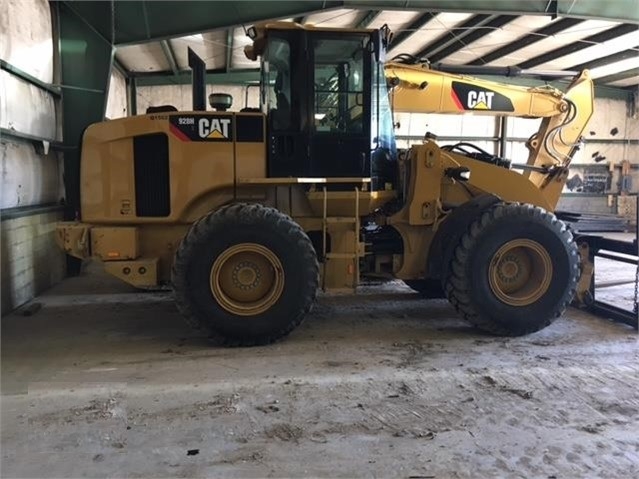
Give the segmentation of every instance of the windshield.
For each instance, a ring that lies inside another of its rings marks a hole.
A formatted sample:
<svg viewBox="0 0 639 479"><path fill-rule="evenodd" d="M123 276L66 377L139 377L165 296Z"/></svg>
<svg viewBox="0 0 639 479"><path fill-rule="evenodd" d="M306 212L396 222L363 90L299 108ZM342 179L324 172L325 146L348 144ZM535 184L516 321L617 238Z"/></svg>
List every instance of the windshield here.
<svg viewBox="0 0 639 479"><path fill-rule="evenodd" d="M315 131L323 132L362 133L364 129L363 106L365 82L365 69L364 54L366 42L364 37L338 39L330 38L319 38L314 40L314 106Z"/></svg>

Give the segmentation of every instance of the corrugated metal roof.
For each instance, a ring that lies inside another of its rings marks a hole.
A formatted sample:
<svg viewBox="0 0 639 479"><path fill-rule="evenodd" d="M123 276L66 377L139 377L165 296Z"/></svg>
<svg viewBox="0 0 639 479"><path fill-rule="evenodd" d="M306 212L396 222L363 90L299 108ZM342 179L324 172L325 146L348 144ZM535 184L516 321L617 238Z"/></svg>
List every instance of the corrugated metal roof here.
<svg viewBox="0 0 639 479"><path fill-rule="evenodd" d="M490 63L491 65L502 66L516 65L528 59L539 55L547 51L553 50L560 47L568 46L572 43L615 26L613 22L592 20L583 22L552 35L546 37L530 46L519 49L511 54L494 61ZM572 64L565 64L559 59L558 59L562 66L558 69L567 68ZM528 17L523 17L524 20L528 20ZM587 59L582 57L584 61Z"/></svg>
<svg viewBox="0 0 639 479"><path fill-rule="evenodd" d="M117 48L116 57L129 71L136 72L162 71L169 70L169 65L168 61L164 55L160 43L149 43L132 46L128 46Z"/></svg>
<svg viewBox="0 0 639 479"><path fill-rule="evenodd" d="M334 27L345 28L354 26L366 13L367 11L347 9L340 9L312 14L304 18L304 23L319 25L326 27Z"/></svg>
<svg viewBox="0 0 639 479"><path fill-rule="evenodd" d="M535 16L526 16L524 17L519 17L500 28L493 30L483 37L468 45L463 46L456 52L446 58L446 63L459 64L465 64L480 59L485 55L493 51L525 36L533 31L546 26L552 22L551 17Z"/></svg>
<svg viewBox="0 0 639 479"><path fill-rule="evenodd" d="M594 62L591 70L594 78L601 78L603 83L619 87L631 87L639 84L639 74L635 71L639 66L639 31L636 26L601 20L568 20L546 16L513 16L464 13L427 13L407 10L375 11L348 9L334 9L286 20L329 27L352 28L359 26L378 28L385 24L390 27L396 40L391 46L389 58L399 53L422 54L445 63L505 66L530 63L532 58L536 69L566 70ZM228 29L170 39L169 44L179 71L187 69L187 46L191 48L207 62L207 69L215 71L239 71L258 68L257 63L246 60L242 48L250 42L241 26L233 26ZM132 72L171 72L171 62L160 42L118 47L115 56L125 68Z"/></svg>
<svg viewBox="0 0 639 479"><path fill-rule="evenodd" d="M623 87L637 86L639 83L639 74L624 80L615 81L608 83L609 85Z"/></svg>
<svg viewBox="0 0 639 479"><path fill-rule="evenodd" d="M422 27L416 30L405 30L403 29L396 33L407 31L412 33L406 40L398 44L393 42L389 51L390 58L400 53L408 53L413 54L418 52L424 47L445 33L449 31L454 33L462 31L459 27L463 22L473 16L473 14L467 13L441 13L429 21Z"/></svg>
<svg viewBox="0 0 639 479"><path fill-rule="evenodd" d="M576 65L597 59L622 51L639 44L639 30L638 30L601 43L600 43L574 53L566 55L556 60L541 64L539 68L553 69L560 68L564 65Z"/></svg>
<svg viewBox="0 0 639 479"><path fill-rule="evenodd" d="M421 14L421 12L413 11L382 11L369 25L370 28L380 28L386 24L393 32L397 32L401 31Z"/></svg>
<svg viewBox="0 0 639 479"><path fill-rule="evenodd" d="M171 45L180 69L184 69L188 68L188 58L187 51L188 47L192 48L206 63L208 68L213 69L224 68L226 63L226 54L225 56L227 37L225 31L216 31L207 33L191 35L170 40Z"/></svg>

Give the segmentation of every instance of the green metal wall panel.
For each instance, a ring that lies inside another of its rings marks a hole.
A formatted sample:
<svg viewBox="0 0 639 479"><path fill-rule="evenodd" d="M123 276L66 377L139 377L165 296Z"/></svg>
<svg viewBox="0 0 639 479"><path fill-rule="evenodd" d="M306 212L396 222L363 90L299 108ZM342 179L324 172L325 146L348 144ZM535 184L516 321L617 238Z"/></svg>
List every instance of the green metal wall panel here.
<svg viewBox="0 0 639 479"><path fill-rule="evenodd" d="M62 87L63 144L69 149L65 152L64 158L66 199L68 207L65 216L71 220L79 209L80 199L80 180L79 176L81 136L88 125L104 120L106 101L111 70L113 62L114 49L110 42L94 29L65 4L58 3L61 71Z"/></svg>
<svg viewBox="0 0 639 479"><path fill-rule="evenodd" d="M261 20L302 16L318 11L335 8L348 8L372 10L397 9L430 11L434 12L447 11L523 15L557 15L565 17L605 19L639 24L639 9L637 0L447 0L359 0L323 1L308 0L304 1L170 1L113 1L116 27L115 43L120 45L152 41L256 22ZM67 6L84 18L104 37L110 38L111 28L111 1L66 1Z"/></svg>
<svg viewBox="0 0 639 479"><path fill-rule="evenodd" d="M253 1L227 2L216 1L167 1L115 1L116 34L115 43L119 45L145 42L224 28L235 25L246 24L266 19L291 17L325 9L338 7L344 2L338 1ZM111 2L75 1L67 1L66 4L83 17L105 37L110 35Z"/></svg>
<svg viewBox="0 0 639 479"><path fill-rule="evenodd" d="M543 0L404 0L344 0L343 4L344 8L356 8L365 9L374 8L379 10L390 9L445 11L526 15L535 15L554 14L565 17L585 18L620 21L639 24L639 6L637 0L559 0L555 1Z"/></svg>

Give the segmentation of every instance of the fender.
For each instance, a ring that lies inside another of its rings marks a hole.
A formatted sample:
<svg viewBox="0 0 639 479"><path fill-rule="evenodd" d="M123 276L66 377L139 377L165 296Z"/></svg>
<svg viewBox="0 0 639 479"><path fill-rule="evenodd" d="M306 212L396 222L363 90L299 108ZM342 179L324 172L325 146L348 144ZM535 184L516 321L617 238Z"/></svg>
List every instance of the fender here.
<svg viewBox="0 0 639 479"><path fill-rule="evenodd" d="M427 264L427 276L430 278L442 278L446 275L453 252L470 224L472 222L481 215L483 211L495 204L500 202L501 198L491 194L485 194L476 197L456 208L440 225L436 232L429 250Z"/></svg>

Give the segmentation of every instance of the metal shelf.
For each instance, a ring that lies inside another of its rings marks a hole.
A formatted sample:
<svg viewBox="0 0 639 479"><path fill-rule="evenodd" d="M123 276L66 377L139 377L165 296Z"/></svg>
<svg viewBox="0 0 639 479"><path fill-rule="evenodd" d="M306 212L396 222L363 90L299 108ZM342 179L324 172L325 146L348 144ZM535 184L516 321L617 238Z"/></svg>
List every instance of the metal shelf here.
<svg viewBox="0 0 639 479"><path fill-rule="evenodd" d="M39 88L48 92L57 98L61 98L61 89L48 83L42 81L3 60L0 60L0 69L4 70L9 72L15 76Z"/></svg>
<svg viewBox="0 0 639 479"><path fill-rule="evenodd" d="M50 204L15 207L3 209L0 209L0 220L2 221L16 219L34 215L43 214L53 212L63 212L66 206L55 203L48 203Z"/></svg>
<svg viewBox="0 0 639 479"><path fill-rule="evenodd" d="M66 151L75 149L75 147L64 146L60 141L28 134L3 128L0 128L0 141L7 139L10 141L23 143L27 142L32 144L38 153L44 153L45 143L49 143L49 148L56 151Z"/></svg>

